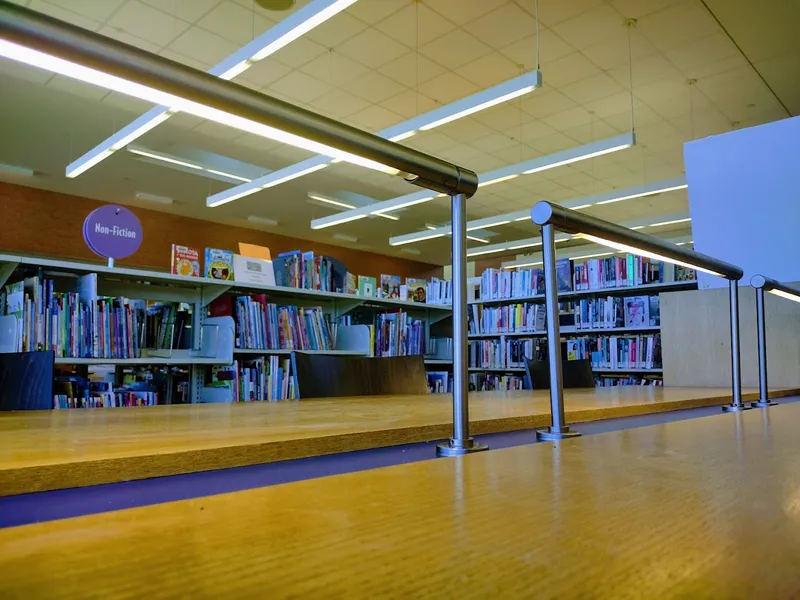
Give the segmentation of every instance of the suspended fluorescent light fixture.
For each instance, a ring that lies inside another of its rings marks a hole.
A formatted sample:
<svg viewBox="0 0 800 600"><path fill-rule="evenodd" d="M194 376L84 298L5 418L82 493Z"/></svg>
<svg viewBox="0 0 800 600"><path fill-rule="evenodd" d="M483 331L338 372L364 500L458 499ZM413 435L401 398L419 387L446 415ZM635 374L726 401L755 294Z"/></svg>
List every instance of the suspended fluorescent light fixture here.
<svg viewBox="0 0 800 600"><path fill-rule="evenodd" d="M626 252L691 268L720 277L738 280L742 275L741 269L705 255L670 244L664 243L651 236L634 231L628 227L607 222L549 202L541 201L534 206L531 213L532 221L539 226L551 225L559 230L573 233L576 237L589 240L622 252Z"/></svg>
<svg viewBox="0 0 800 600"><path fill-rule="evenodd" d="M173 204L173 198L164 196L161 196L144 192L136 192L135 197L136 199L148 202L153 202L162 204L169 205Z"/></svg>
<svg viewBox="0 0 800 600"><path fill-rule="evenodd" d="M0 173L3 173L18 176L24 176L29 177L34 175L34 170L29 168L20 166L0 163Z"/></svg>
<svg viewBox="0 0 800 600"><path fill-rule="evenodd" d="M475 236L466 235L466 239L479 242L482 243L487 244L490 242L487 239ZM425 228L429 230L435 230L438 229L434 226L430 225L426 225ZM442 236L438 236L436 237L440 237Z"/></svg>
<svg viewBox="0 0 800 600"><path fill-rule="evenodd" d="M613 255L618 253L609 250L606 246L592 244L578 247L567 250L561 250L557 252L557 258L567 258L571 260L583 260ZM509 270L512 269L539 266L543 264L543 260L541 254L531 255L521 257L512 261L506 261L501 263L501 268ZM665 240L678 245L683 245L687 243L691 243L690 236L679 236Z"/></svg>
<svg viewBox="0 0 800 600"><path fill-rule="evenodd" d="M81 65L4 40L0 40L0 55L23 63L157 104L167 105L193 115L269 139L314 152L336 157L348 162L392 175L400 175L399 170L366 158L358 156L295 134L285 131L203 104Z"/></svg>
<svg viewBox="0 0 800 600"><path fill-rule="evenodd" d="M250 222L259 224L267 226L278 226L278 221L271 219L253 215L251 215L246 218Z"/></svg>
<svg viewBox="0 0 800 600"><path fill-rule="evenodd" d="M352 209L357 208L357 206L338 199L322 195L317 193L309 192L308 197L316 201L347 209ZM393 215L376 215L390 220L396 221L400 218Z"/></svg>
<svg viewBox="0 0 800 600"><path fill-rule="evenodd" d="M512 240L495 244L478 250L467 250L467 256L471 256L508 251L509 252L521 249L541 246L543 242L541 237L533 237L525 239ZM664 219L664 216L660 216L636 220L625 223L621 226L633 229L640 227L648 227L657 222ZM567 234L561 234L555 237L556 243L574 239L574 236ZM679 214L669 215L665 218L673 220L682 220L688 213L681 213ZM530 220L530 210L528 218ZM431 230L431 234L435 233Z"/></svg>
<svg viewBox="0 0 800 600"><path fill-rule="evenodd" d="M210 69L208 73L222 79L229 80L237 76L259 61L276 52L285 46L355 3L358 0L312 0L312 1ZM66 167L66 176L72 178L76 177L97 164L118 150L123 148L168 119L179 111L179 107L163 106L156 106Z"/></svg>
<svg viewBox="0 0 800 600"><path fill-rule="evenodd" d="M565 161L574 162L595 156L599 153L613 152L635 145L635 137L633 133L624 134L575 148L498 169L479 176L479 187L513 179L526 172L537 172L567 164ZM374 214L387 212L432 200L435 196L418 192L404 196L377 203L369 213ZM366 208L362 207L336 216L316 219L311 222L311 229L317 229L333 226L367 216ZM391 245L399 245L422 240L411 237L418 234L410 234L389 239ZM496 226L509 223L512 219L498 218L498 222L487 226ZM449 226L440 228L441 237L450 233ZM521 212L513 213L514 218L528 217ZM487 225L480 225L474 228L483 228ZM468 223L468 232L472 225ZM422 239L433 239L427 236Z"/></svg>
<svg viewBox="0 0 800 600"><path fill-rule="evenodd" d="M676 178L647 184L585 197L577 198L559 204L577 211L591 206L624 200L645 197L680 189L685 189L687 185L684 178ZM515 222L521 222L530 221L530 210L526 209L467 222L467 231L497 227ZM416 232L389 238L389 245L396 246L432 239L429 237L421 237L420 233ZM441 236L447 235L450 231L450 225L440 226L436 231Z"/></svg>
<svg viewBox="0 0 800 600"><path fill-rule="evenodd" d="M482 91L380 131L376 135L395 142L410 138L419 131L426 131L528 93L541 86L541 72L535 70ZM326 166L336 161L326 156L317 156L273 172L256 179L248 184L241 185L208 197L206 206L215 207L289 180L283 179L285 170L303 169L321 164ZM272 182L279 179L278 183Z"/></svg>
<svg viewBox="0 0 800 600"><path fill-rule="evenodd" d="M250 181L250 179L239 175L207 167L200 163L194 162L184 158L178 158L174 156L145 148L134 146L129 146L125 149L129 152L153 161L160 162L211 175L216 179L245 182Z"/></svg>

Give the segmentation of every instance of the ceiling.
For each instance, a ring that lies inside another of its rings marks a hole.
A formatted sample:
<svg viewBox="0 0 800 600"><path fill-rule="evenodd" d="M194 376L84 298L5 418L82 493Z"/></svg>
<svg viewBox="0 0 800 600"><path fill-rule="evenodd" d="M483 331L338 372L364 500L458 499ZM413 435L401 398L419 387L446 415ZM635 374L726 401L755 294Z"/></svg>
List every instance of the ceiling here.
<svg viewBox="0 0 800 600"><path fill-rule="evenodd" d="M475 219L527 208L542 199L561 201L682 175L684 141L780 119L800 112L800 39L791 26L800 21L800 2L764 0L539 0L538 33L535 0L361 0L236 78L236 82L370 131L376 131L537 68L537 47L544 88L501 105L410 138L403 143L481 173L629 131L633 118L638 144L634 148L493 185L468 200L468 218ZM344 163L217 208L206 208L205 198L231 185L145 162L121 151L74 180L64 178L64 167L152 106L136 99L0 59L0 162L36 169L33 179L0 174L7 181L252 228L250 214L280 222L278 227L261 227L284 234L440 264L451 262L447 237L392 249L387 238L449 221L448 199L440 199L395 213L400 220L366 219L314 232L309 221L336 211L307 201L309 190L329 195L345 190L382 201L419 190L397 178ZM14 0L20 4L205 71L289 14L257 8L251 0ZM310 153L180 113L135 143L166 152L177 145L211 152L273 170L310 158ZM680 191L588 209L590 213L615 222L679 213L688 209L686 192ZM534 225L525 222L493 229L492 243L536 236ZM135 192L172 197L172 206L136 201ZM335 233L357 238L357 243L335 240ZM626 19L636 19L635 27L626 28Z"/></svg>

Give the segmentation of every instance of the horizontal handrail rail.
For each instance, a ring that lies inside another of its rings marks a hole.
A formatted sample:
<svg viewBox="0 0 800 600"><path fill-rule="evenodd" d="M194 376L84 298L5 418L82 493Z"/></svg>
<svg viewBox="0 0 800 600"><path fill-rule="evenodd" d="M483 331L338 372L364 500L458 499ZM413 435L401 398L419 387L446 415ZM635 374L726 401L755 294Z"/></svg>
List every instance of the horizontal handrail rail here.
<svg viewBox="0 0 800 600"><path fill-rule="evenodd" d="M541 226L550 224L561 231L578 235L610 247L676 263L728 279L738 281L743 277L743 270L739 267L704 254L628 228L546 201L541 201L534 206L531 212L532 221Z"/></svg>

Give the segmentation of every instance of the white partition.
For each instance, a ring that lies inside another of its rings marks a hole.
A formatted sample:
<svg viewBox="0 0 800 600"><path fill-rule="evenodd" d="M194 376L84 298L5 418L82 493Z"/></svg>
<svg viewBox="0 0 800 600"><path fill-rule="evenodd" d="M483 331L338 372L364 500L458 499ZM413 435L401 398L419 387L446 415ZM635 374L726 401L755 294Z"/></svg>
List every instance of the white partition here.
<svg viewBox="0 0 800 600"><path fill-rule="evenodd" d="M743 268L745 276L742 282L747 284L752 275L760 273L782 282L800 281L800 116L755 127L735 131L687 143L684 148L689 201L695 249ZM700 273L699 289L727 286L725 280Z"/></svg>

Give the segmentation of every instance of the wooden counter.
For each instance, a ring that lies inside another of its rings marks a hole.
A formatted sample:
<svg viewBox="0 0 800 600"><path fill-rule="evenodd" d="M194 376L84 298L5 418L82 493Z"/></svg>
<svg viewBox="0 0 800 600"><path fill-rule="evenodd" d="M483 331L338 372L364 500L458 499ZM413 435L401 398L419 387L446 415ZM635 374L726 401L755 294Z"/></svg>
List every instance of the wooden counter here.
<svg viewBox="0 0 800 600"><path fill-rule="evenodd" d="M446 438L452 434L451 395L423 395L332 399L295 402L193 405L16 413L0 413L0 496L216 469ZM730 390L717 388L617 387L566 391L567 422L573 423L725 403L730 401ZM549 402L547 390L516 392L494 392L470 394L470 415L473 434L501 432L549 425ZM775 395L799 392L791 389Z"/></svg>
<svg viewBox="0 0 800 600"><path fill-rule="evenodd" d="M788 405L583 437L558 443L521 446L452 459L441 459L185 501L0 530L0 597L7 598L340 598L478 598L670 598L779 599L800 597L800 404Z"/></svg>

